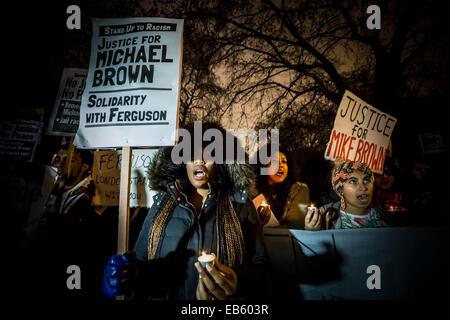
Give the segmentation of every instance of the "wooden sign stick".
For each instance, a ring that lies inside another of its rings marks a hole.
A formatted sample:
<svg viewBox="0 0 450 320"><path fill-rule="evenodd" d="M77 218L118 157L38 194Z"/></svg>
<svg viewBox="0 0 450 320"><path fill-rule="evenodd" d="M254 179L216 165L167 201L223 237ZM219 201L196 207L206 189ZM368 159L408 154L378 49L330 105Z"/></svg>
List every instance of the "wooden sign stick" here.
<svg viewBox="0 0 450 320"><path fill-rule="evenodd" d="M69 180L71 172L71 164L75 147L74 147L73 143L74 139L73 135L70 139L69 146L67 152L66 162L65 162L63 170L62 177L59 182L58 190L62 190L64 187L67 181Z"/></svg>
<svg viewBox="0 0 450 320"><path fill-rule="evenodd" d="M132 151L131 147L122 147L122 152L120 178L119 208L118 235L117 250L117 254L122 254L128 251L129 225L129 214L130 192L131 159Z"/></svg>

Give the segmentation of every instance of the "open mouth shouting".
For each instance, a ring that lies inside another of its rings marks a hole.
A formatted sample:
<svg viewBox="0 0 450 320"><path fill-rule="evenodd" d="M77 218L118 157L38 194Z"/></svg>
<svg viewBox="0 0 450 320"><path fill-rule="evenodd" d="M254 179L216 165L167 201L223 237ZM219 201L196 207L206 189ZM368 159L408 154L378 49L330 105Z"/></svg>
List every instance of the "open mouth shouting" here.
<svg viewBox="0 0 450 320"><path fill-rule="evenodd" d="M269 183L281 183L286 179L287 175L287 170L286 166L284 166L280 165L277 171L269 175L268 180L269 178Z"/></svg>
<svg viewBox="0 0 450 320"><path fill-rule="evenodd" d="M279 169L276 173L275 175L281 178L282 177L284 176L285 172L283 169Z"/></svg>
<svg viewBox="0 0 450 320"><path fill-rule="evenodd" d="M363 205L368 205L370 200L370 198L368 194L359 194L361 195L357 195L357 197L356 197L362 206Z"/></svg>
<svg viewBox="0 0 450 320"><path fill-rule="evenodd" d="M205 167L198 165L194 167L193 172L193 176L195 180L200 181L205 179L206 177L207 179L207 172Z"/></svg>
<svg viewBox="0 0 450 320"><path fill-rule="evenodd" d="M216 166L214 162L203 162L196 161L196 163L192 162L186 163L186 171L189 181L194 188L199 188L204 189L209 188L209 184L215 180L217 176L217 170Z"/></svg>

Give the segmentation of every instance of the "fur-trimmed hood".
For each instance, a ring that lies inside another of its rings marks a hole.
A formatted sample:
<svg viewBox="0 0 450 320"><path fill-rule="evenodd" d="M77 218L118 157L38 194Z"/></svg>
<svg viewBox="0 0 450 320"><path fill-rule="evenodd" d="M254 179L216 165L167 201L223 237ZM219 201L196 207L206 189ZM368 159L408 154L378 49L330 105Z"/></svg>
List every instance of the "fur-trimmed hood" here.
<svg viewBox="0 0 450 320"><path fill-rule="evenodd" d="M171 160L172 147L165 147L158 150L153 158L148 171L148 176L151 189L158 192L166 190L167 186L177 180L187 180L186 168L185 164L174 164ZM235 163L219 165L218 164L219 188L228 188L232 193L247 190L255 184L255 174L251 165L234 162Z"/></svg>

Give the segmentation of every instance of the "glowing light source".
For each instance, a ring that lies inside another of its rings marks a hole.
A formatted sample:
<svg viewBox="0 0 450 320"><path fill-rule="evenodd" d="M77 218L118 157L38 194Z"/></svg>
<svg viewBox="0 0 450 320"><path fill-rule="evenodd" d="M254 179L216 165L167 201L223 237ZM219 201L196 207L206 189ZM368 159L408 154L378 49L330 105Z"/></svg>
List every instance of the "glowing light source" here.
<svg viewBox="0 0 450 320"><path fill-rule="evenodd" d="M198 261L201 263L203 268L206 268L206 266L209 262L210 263L214 265L214 260L215 262L213 255L209 254L205 254L207 253L204 251L202 251L202 254L198 257Z"/></svg>

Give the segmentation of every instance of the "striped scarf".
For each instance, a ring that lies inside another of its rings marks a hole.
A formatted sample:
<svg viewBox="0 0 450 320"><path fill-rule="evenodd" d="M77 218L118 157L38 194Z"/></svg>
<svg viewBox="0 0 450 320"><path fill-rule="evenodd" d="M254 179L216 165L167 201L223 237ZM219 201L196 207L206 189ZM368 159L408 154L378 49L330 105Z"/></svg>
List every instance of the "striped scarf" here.
<svg viewBox="0 0 450 320"><path fill-rule="evenodd" d="M227 192L219 192L216 210L216 235L217 251L216 255L219 260L230 267L236 267L243 264L245 244L240 221L231 201L231 195ZM148 259L155 259L158 250L161 244L161 238L165 230L177 203L173 195L168 195L162 201L161 208L154 218L153 225L150 235L148 245Z"/></svg>

